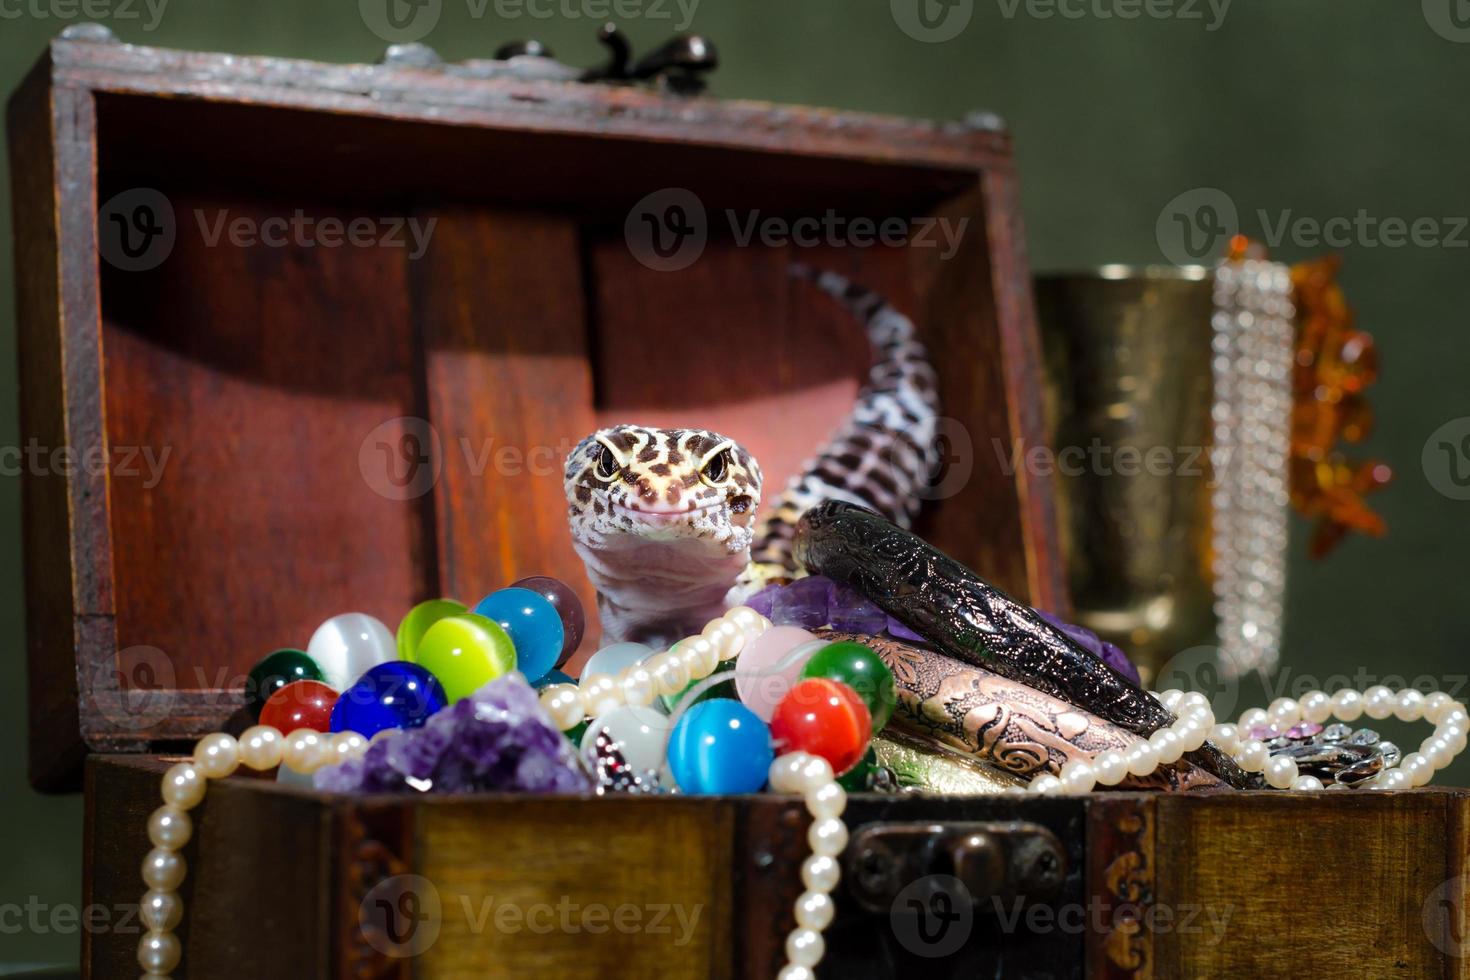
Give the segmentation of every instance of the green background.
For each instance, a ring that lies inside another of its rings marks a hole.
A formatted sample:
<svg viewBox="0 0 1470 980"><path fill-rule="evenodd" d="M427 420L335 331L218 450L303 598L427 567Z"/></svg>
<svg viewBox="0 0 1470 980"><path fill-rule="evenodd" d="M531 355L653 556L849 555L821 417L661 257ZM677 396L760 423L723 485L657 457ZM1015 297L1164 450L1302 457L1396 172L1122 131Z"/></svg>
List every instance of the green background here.
<svg viewBox="0 0 1470 980"><path fill-rule="evenodd" d="M1204 15L1125 19L1096 11L1128 9L1125 0L1090 0L1081 17L1035 16L1052 7L977 0L969 26L946 43L922 43L901 32L886 0L702 0L692 26L716 40L725 62L715 81L716 94L950 119L984 108L1001 113L1016 135L1032 264L1037 270L1162 260L1154 226L1167 202L1196 187L1219 188L1235 202L1244 232L1261 235L1257 211L1314 217L1447 218L1470 215L1470 130L1462 108L1470 77L1470 45L1441 37L1415 0L1296 0L1290 3L1236 0L1214 31L1205 28L1215 15L1193 2L1153 7ZM1362 325L1377 336L1383 355L1383 380L1371 393L1380 423L1366 450L1394 466L1396 482L1373 501L1391 525L1383 541L1352 540L1324 564L1304 558L1305 527L1294 533L1285 663L1293 678L1378 670L1463 684L1462 640L1470 624L1460 559L1470 544L1470 505L1435 492L1421 463L1421 451L1438 426L1470 414L1463 374L1470 365L1465 299L1470 257L1462 232L1460 247L1348 246L1342 279ZM0 907L36 899L49 907L80 900L81 800L38 796L26 786L19 480L0 476L0 733L11 749L0 757L8 854L0 864ZM107 22L128 42L339 61L374 61L385 45L367 29L355 2L172 0L154 31L142 19L112 18ZM500 17L493 2L480 17L466 0L444 0L441 20L425 39L450 60L487 56L504 40L535 35L573 64L600 62L591 16ZM69 17L66 3L8 0L0 5L0 89L10 91ZM79 940L74 930L13 930L14 919L0 918L0 966L75 962ZM13 301L0 302L0 446L18 445ZM648 18L622 21L642 48L675 32L675 20ZM0 215L0 287L9 295L13 265L8 200ZM1322 251L1283 244L1273 254L1288 261ZM1461 764L1450 778L1466 783L1470 769Z"/></svg>

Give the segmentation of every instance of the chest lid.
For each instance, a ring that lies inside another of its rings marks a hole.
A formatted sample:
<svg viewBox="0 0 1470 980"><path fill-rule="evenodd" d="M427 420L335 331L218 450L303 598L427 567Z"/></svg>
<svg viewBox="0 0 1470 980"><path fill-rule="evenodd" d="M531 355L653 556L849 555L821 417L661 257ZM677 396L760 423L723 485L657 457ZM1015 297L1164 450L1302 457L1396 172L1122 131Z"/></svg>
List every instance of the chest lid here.
<svg viewBox="0 0 1470 980"><path fill-rule="evenodd" d="M478 66L423 64L335 65L120 45L98 29L72 29L55 42L10 101L8 119L17 247L23 439L46 464L27 468L23 489L32 782L45 789L74 788L85 752L166 750L239 720L245 672L270 649L302 645L323 619L355 609L394 624L413 603L442 594L473 600L526 574L556 575L594 599L567 533L560 461L582 435L612 422L709 427L738 437L761 460L769 487L780 487L845 415L870 356L862 331L815 289L786 275L792 260L835 270L884 294L915 319L938 364L950 460L922 516L919 530L1014 593L1053 605L1062 597L1048 480L1010 465L1014 448L1042 440L1036 341L1009 136L990 120L950 124L670 94L646 88L527 78Z"/></svg>

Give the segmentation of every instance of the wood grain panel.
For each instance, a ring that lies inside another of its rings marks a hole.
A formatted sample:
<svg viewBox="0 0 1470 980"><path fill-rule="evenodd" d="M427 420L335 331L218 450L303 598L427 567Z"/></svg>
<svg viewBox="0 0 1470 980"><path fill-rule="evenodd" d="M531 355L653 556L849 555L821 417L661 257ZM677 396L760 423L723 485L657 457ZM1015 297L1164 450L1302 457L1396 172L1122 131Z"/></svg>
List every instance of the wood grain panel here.
<svg viewBox="0 0 1470 980"><path fill-rule="evenodd" d="M419 975L440 980L496 975L596 978L607 976L729 977L731 973L731 845L733 801L629 797L582 801L505 798L494 800L434 800L419 805L417 813L417 872L434 884L443 912L438 941L419 956Z"/></svg>
<svg viewBox="0 0 1470 980"><path fill-rule="evenodd" d="M1280 975L1282 971L1322 977L1427 978L1452 975L1457 966L1437 948L1423 921L1424 907L1463 868L1463 857L1448 850L1451 806L1463 808L1463 799L1445 791L1424 790L1398 793L1171 795L1159 797L1156 810L1157 906L1171 911L1176 926L1154 932L1158 977L1235 977ZM1190 929L1179 924L1192 913Z"/></svg>
<svg viewBox="0 0 1470 980"><path fill-rule="evenodd" d="M550 575L577 586L596 637L594 595L570 541L562 476L565 457L594 427L578 231L573 220L552 215L473 208L446 208L421 212L419 220L436 222L428 252L412 264L416 316L422 340L428 413L441 444L443 468L435 490L439 591L472 605L485 595L527 575Z"/></svg>

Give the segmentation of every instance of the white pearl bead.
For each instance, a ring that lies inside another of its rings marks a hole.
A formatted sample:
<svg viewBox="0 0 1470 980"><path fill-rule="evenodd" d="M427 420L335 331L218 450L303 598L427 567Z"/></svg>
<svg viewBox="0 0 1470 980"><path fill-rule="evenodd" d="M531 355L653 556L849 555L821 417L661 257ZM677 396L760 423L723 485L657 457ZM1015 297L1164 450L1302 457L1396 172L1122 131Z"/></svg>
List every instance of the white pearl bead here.
<svg viewBox="0 0 1470 980"><path fill-rule="evenodd" d="M330 750L326 764L340 763L360 756L365 753L369 742L358 732L345 731L332 735L329 746Z"/></svg>
<svg viewBox="0 0 1470 980"><path fill-rule="evenodd" d="M1202 693L1192 691L1183 695L1175 709L1177 714L1185 714L1197 708L1209 708L1210 704L1208 699Z"/></svg>
<svg viewBox="0 0 1470 980"><path fill-rule="evenodd" d="M603 674L592 678L580 687L580 693L583 709L586 715L594 718L613 710L622 705L621 692L614 677Z"/></svg>
<svg viewBox="0 0 1470 980"><path fill-rule="evenodd" d="M1191 752L1200 748L1205 742L1208 729L1196 719L1190 718L1175 728L1175 732L1179 735L1184 752Z"/></svg>
<svg viewBox="0 0 1470 980"><path fill-rule="evenodd" d="M1369 788L1388 791L1405 789L1410 788L1410 780L1407 774L1396 768L1381 773L1369 781Z"/></svg>
<svg viewBox="0 0 1470 980"><path fill-rule="evenodd" d="M1441 724L1457 724L1463 726L1470 723L1470 717L1461 705L1455 704L1452 705L1442 713L1438 723Z"/></svg>
<svg viewBox="0 0 1470 980"><path fill-rule="evenodd" d="M1096 778L1091 765L1087 761L1080 759L1071 759L1061 767L1059 779L1062 785L1061 791L1070 794L1083 794L1091 792L1096 782Z"/></svg>
<svg viewBox="0 0 1470 980"><path fill-rule="evenodd" d="M162 848L155 848L146 855L142 865L142 880L152 889L163 891L175 891L185 879L187 868L185 860L178 852Z"/></svg>
<svg viewBox="0 0 1470 980"><path fill-rule="evenodd" d="M1213 711L1209 705L1193 707L1182 715L1183 720L1195 720L1208 732L1217 723Z"/></svg>
<svg viewBox="0 0 1470 980"><path fill-rule="evenodd" d="M824 941L820 933L813 929L798 928L788 935L786 946L787 959L793 964L806 967L810 969L815 968L822 958L825 951Z"/></svg>
<svg viewBox="0 0 1470 980"><path fill-rule="evenodd" d="M1302 718L1306 721L1318 724L1324 723L1331 717L1332 707L1331 697L1319 690L1313 690L1304 695L1300 702Z"/></svg>
<svg viewBox="0 0 1470 980"><path fill-rule="evenodd" d="M738 626L741 630L749 634L759 635L764 629L765 618L753 609L747 606L736 606L726 612L724 618Z"/></svg>
<svg viewBox="0 0 1470 980"><path fill-rule="evenodd" d="M1177 689L1167 689L1158 695L1159 699L1165 708L1172 712L1183 697L1185 693Z"/></svg>
<svg viewBox="0 0 1470 980"><path fill-rule="evenodd" d="M1235 759L1242 769L1248 772L1259 772L1263 770L1269 758L1269 751L1263 741L1256 739L1247 739L1235 755Z"/></svg>
<svg viewBox="0 0 1470 980"><path fill-rule="evenodd" d="M1294 699L1287 697L1282 697L1272 701L1267 712L1269 719L1279 726L1290 726L1300 720L1301 712L1299 703Z"/></svg>
<svg viewBox="0 0 1470 980"><path fill-rule="evenodd" d="M1464 736L1467 730L1465 726L1446 722L1443 722L1436 727L1434 734L1452 741Z"/></svg>
<svg viewBox="0 0 1470 980"><path fill-rule="evenodd" d="M1161 766L1168 766L1178 761L1184 751L1182 738L1171 728L1165 728L1152 733L1148 740L1154 749Z"/></svg>
<svg viewBox="0 0 1470 980"><path fill-rule="evenodd" d="M584 713L579 690L575 685L564 683L550 685L541 692L540 699L541 705L551 717L557 728L563 731L573 728L583 720Z"/></svg>
<svg viewBox="0 0 1470 980"><path fill-rule="evenodd" d="M155 810L150 816L148 823L148 835L151 842L155 847L176 851L182 849L188 842L192 834L192 821L187 811L171 805L164 805Z"/></svg>
<svg viewBox="0 0 1470 980"><path fill-rule="evenodd" d="M1413 752L1403 757L1398 768L1407 774L1413 787L1417 787L1429 784L1434 774L1434 767L1426 756L1420 752Z"/></svg>
<svg viewBox="0 0 1470 980"><path fill-rule="evenodd" d="M1441 737L1446 738L1450 742L1452 754L1457 755L1465 751L1467 744L1467 733L1462 729L1457 727L1453 729L1444 731Z"/></svg>
<svg viewBox="0 0 1470 980"><path fill-rule="evenodd" d="M642 666L648 670L654 681L656 693L662 696L674 696L680 694L689 685L689 679L682 666L682 662L665 652L653 655L642 662Z"/></svg>
<svg viewBox="0 0 1470 980"><path fill-rule="evenodd" d="M1443 692L1433 692L1425 697L1423 718L1432 723L1438 723L1444 713L1451 709L1455 700L1449 695Z"/></svg>
<svg viewBox="0 0 1470 980"><path fill-rule="evenodd" d="M1269 758L1264 767L1263 774L1268 785L1278 789L1288 788L1298 775L1298 768L1295 760L1284 756Z"/></svg>
<svg viewBox="0 0 1470 980"><path fill-rule="evenodd" d="M717 663L735 658L743 648L746 641L746 634L743 628L727 616L709 623L701 634L709 641ZM715 670L712 665L709 671Z"/></svg>
<svg viewBox="0 0 1470 980"><path fill-rule="evenodd" d="M1397 700L1393 691L1382 685L1375 685L1368 688L1364 693L1364 712L1371 720L1384 720L1391 716L1395 709Z"/></svg>
<svg viewBox="0 0 1470 980"><path fill-rule="evenodd" d="M812 792L833 781L835 776L830 764L827 760L819 756L809 755L800 770L801 780L801 793Z"/></svg>
<svg viewBox="0 0 1470 980"><path fill-rule="evenodd" d="M1055 776L1048 774L1044 774L1034 778L1027 788L1032 794L1045 794L1058 792L1062 786L1061 781Z"/></svg>
<svg viewBox="0 0 1470 980"><path fill-rule="evenodd" d="M280 764L281 756L284 746L284 739L280 732L269 726L258 725L247 729L240 737L237 744L241 763L254 770L262 771L274 768Z"/></svg>
<svg viewBox="0 0 1470 980"><path fill-rule="evenodd" d="M158 931L150 931L140 939L136 960L148 975L166 975L178 965L182 953L179 941L172 932Z"/></svg>
<svg viewBox="0 0 1470 980"><path fill-rule="evenodd" d="M816 980L816 974L807 967L795 964L787 964L778 972L777 980Z"/></svg>
<svg viewBox="0 0 1470 980"><path fill-rule="evenodd" d="M1222 751L1230 755L1239 748L1241 739L1240 731L1236 725L1227 723L1214 725L1208 738Z"/></svg>
<svg viewBox="0 0 1470 980"><path fill-rule="evenodd" d="M1363 696L1358 692L1352 689L1343 689L1334 693L1331 698L1333 715L1344 722L1354 722L1362 715L1364 709Z"/></svg>
<svg viewBox="0 0 1470 980"><path fill-rule="evenodd" d="M777 758L770 767L768 778L771 787L779 793L799 793L803 791L804 783L802 771L808 758L807 754L798 752L784 755Z"/></svg>
<svg viewBox="0 0 1470 980"><path fill-rule="evenodd" d="M821 855L813 855L804 862L801 871L801 879L805 888L810 891L829 893L836 887L840 877L840 867L832 857Z"/></svg>
<svg viewBox="0 0 1470 980"><path fill-rule="evenodd" d="M645 707L652 704L656 696L653 675L640 664L624 669L619 681L624 701L627 705L635 707Z"/></svg>
<svg viewBox="0 0 1470 980"><path fill-rule="evenodd" d="M834 917L835 905L830 896L824 893L807 891L801 895L795 905L795 917L799 926L820 932L830 924Z"/></svg>
<svg viewBox="0 0 1470 980"><path fill-rule="evenodd" d="M806 795L805 801L807 809L814 819L833 818L840 817L845 809L847 798L846 790L836 782L829 782Z"/></svg>
<svg viewBox="0 0 1470 980"><path fill-rule="evenodd" d="M808 842L814 854L836 857L846 848L848 841L848 831L844 822L839 818L827 818L812 822L808 832Z"/></svg>
<svg viewBox="0 0 1470 980"><path fill-rule="evenodd" d="M1153 773L1159 766L1158 752L1149 741L1141 739L1129 747L1124 754L1125 760L1129 774L1135 776L1144 777Z"/></svg>
<svg viewBox="0 0 1470 980"><path fill-rule="evenodd" d="M1454 760L1455 753L1452 743L1441 736L1436 735L1426 740L1421 746L1420 752L1428 758L1431 765L1437 770L1441 770L1445 768Z"/></svg>
<svg viewBox="0 0 1470 980"><path fill-rule="evenodd" d="M300 729L287 737L282 756L282 764L299 774L308 775L313 773L327 761L330 748L325 738L320 733L307 729Z"/></svg>
<svg viewBox="0 0 1470 980"><path fill-rule="evenodd" d="M1420 720L1423 715L1425 698L1423 694L1417 690L1410 688L1398 692L1393 714L1398 720L1406 722L1414 722Z"/></svg>
<svg viewBox="0 0 1470 980"><path fill-rule="evenodd" d="M1094 774L1098 783L1104 786L1114 786L1123 780L1127 774L1127 765L1122 752L1115 750L1107 750L1094 757L1092 764Z"/></svg>
<svg viewBox="0 0 1470 980"><path fill-rule="evenodd" d="M690 667L691 679L699 680L707 677L715 671L721 661L721 649L718 644L724 642L727 636L739 632L730 624L721 624L728 632L715 634L719 638L718 642L707 635L687 638L678 644L679 653Z"/></svg>
<svg viewBox="0 0 1470 980"><path fill-rule="evenodd" d="M1324 788L1322 783L1317 777L1310 775L1298 775L1292 781L1289 788L1294 791L1319 791Z"/></svg>
<svg viewBox="0 0 1470 980"><path fill-rule="evenodd" d="M183 906L182 900L176 892L167 890L151 889L144 894L139 907L139 918L149 931L171 932L182 920Z"/></svg>
<svg viewBox="0 0 1470 980"><path fill-rule="evenodd" d="M218 732L202 738L196 745L193 758L195 766L203 776L209 779L220 779L230 775L238 768L239 762L238 746L235 737L223 732Z"/></svg>
<svg viewBox="0 0 1470 980"><path fill-rule="evenodd" d="M1265 724L1270 720L1266 710L1259 708L1252 708L1242 713L1239 719L1239 727L1244 732L1248 732L1254 728Z"/></svg>
<svg viewBox="0 0 1470 980"><path fill-rule="evenodd" d="M192 763L184 762L172 766L165 774L162 781L162 797L165 802L184 810L191 809L203 800L206 788L206 779Z"/></svg>

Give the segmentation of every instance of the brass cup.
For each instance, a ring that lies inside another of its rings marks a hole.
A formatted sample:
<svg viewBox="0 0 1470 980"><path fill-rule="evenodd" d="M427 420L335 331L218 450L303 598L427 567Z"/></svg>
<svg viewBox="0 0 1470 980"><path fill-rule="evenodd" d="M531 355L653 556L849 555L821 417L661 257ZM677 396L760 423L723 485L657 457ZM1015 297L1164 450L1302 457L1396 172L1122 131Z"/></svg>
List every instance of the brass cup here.
<svg viewBox="0 0 1470 980"><path fill-rule="evenodd" d="M1128 651L1147 684L1170 657L1187 648L1216 642L1211 563L1211 332L1213 273L1205 267L1133 267L1109 265L1091 271L1039 275L1035 282L1045 361L1049 455L1058 492L1058 513L1076 621Z"/></svg>

